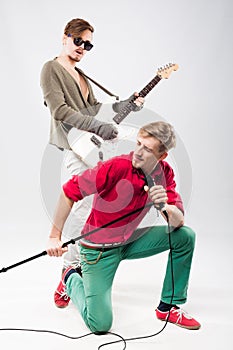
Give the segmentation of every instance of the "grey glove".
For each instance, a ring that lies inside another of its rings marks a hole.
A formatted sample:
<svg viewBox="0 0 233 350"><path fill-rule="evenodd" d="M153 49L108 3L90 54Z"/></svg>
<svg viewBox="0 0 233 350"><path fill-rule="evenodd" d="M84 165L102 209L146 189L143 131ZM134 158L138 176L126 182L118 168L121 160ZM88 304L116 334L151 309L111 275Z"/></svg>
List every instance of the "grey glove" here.
<svg viewBox="0 0 233 350"><path fill-rule="evenodd" d="M112 106L114 112L119 113L121 109L123 109L127 105L129 104L131 110L137 112L135 111L140 111L143 107L143 105L139 106L138 106L133 102L137 97L133 94L127 99L119 102L115 102Z"/></svg>
<svg viewBox="0 0 233 350"><path fill-rule="evenodd" d="M116 127L111 124L104 122L102 122L98 120L93 118L93 119L88 129L89 132L92 132L96 134L105 140L110 140L116 138L118 134L118 131Z"/></svg>

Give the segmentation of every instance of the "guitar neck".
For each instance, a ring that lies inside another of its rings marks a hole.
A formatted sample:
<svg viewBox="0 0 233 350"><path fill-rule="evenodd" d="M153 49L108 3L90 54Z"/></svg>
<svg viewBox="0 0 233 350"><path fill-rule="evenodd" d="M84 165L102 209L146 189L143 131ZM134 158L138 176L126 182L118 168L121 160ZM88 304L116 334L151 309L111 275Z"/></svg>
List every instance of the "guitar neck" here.
<svg viewBox="0 0 233 350"><path fill-rule="evenodd" d="M134 102L133 102L136 97L134 99L130 100L128 104L123 108L121 109L119 113L114 116L113 120L118 124L120 124L128 115L134 108ZM158 84L161 79L162 78L158 75L156 75L139 93L139 96L144 97Z"/></svg>

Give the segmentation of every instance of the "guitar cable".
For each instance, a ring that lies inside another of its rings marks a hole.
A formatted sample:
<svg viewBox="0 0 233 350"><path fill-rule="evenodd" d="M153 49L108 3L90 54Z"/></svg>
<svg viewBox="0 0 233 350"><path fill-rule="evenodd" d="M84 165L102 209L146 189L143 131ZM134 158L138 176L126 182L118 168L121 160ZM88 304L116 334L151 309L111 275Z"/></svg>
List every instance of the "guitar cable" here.
<svg viewBox="0 0 233 350"><path fill-rule="evenodd" d="M0 331L20 331L24 332L47 333L52 334L64 337L72 340L76 340L92 335L113 335L121 339L118 340L101 344L98 348L99 350L105 346L107 346L123 342L123 350L126 350L127 342L132 341L146 339L154 337L160 334L166 327L169 321L170 311L169 311L163 327L158 331L150 335L130 337L131 338L126 338L116 333L110 332L98 333L92 332L79 336L70 336L63 333L58 332L49 330L31 329L21 328L0 328ZM146 204L146 205L126 214L123 216L104 225L89 232L67 242L63 243L62 248L70 244L75 244L75 242L86 236L113 224L129 216L141 211L147 207L155 205L151 202ZM168 236L169 247L170 263L171 274L172 292L170 303L171 305L173 300L174 294L174 280L173 259L172 254L171 233L171 229L167 212L163 208L162 210L167 220ZM36 255L0 270L0 273L5 272L15 267L28 262L35 259L47 254L44 250L42 253ZM150 187L148 179L146 179L149 186Z"/></svg>

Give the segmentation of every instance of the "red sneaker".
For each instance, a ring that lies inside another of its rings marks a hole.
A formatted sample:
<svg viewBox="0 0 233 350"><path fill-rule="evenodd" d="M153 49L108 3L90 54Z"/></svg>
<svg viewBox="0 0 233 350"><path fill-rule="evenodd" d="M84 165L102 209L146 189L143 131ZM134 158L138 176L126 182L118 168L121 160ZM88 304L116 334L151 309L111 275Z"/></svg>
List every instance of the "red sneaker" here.
<svg viewBox="0 0 233 350"><path fill-rule="evenodd" d="M66 275L70 270L75 269L72 267L68 267L63 273L62 278L54 294L54 299L55 305L59 308L64 308L68 306L70 299L68 295L66 293L66 286L64 282L64 279Z"/></svg>
<svg viewBox="0 0 233 350"><path fill-rule="evenodd" d="M156 310L156 314L157 318L163 321L166 321L169 314L169 317L168 322L173 323L181 327L192 330L196 330L200 328L201 326L199 322L198 322L184 311L182 309L178 308L172 307L170 311L170 316L168 310L167 312L163 312L157 309Z"/></svg>

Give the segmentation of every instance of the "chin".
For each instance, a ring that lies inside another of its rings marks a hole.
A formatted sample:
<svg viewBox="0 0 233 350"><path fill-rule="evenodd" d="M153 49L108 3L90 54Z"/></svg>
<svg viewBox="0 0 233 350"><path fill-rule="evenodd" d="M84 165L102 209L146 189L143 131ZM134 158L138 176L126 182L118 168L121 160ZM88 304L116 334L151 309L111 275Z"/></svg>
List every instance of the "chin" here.
<svg viewBox="0 0 233 350"><path fill-rule="evenodd" d="M69 56L70 59L75 62L79 62L80 61L82 57L78 57L77 55L73 56Z"/></svg>
<svg viewBox="0 0 233 350"><path fill-rule="evenodd" d="M135 160L133 160L132 163L133 167L138 169L139 167L140 169L140 164Z"/></svg>

